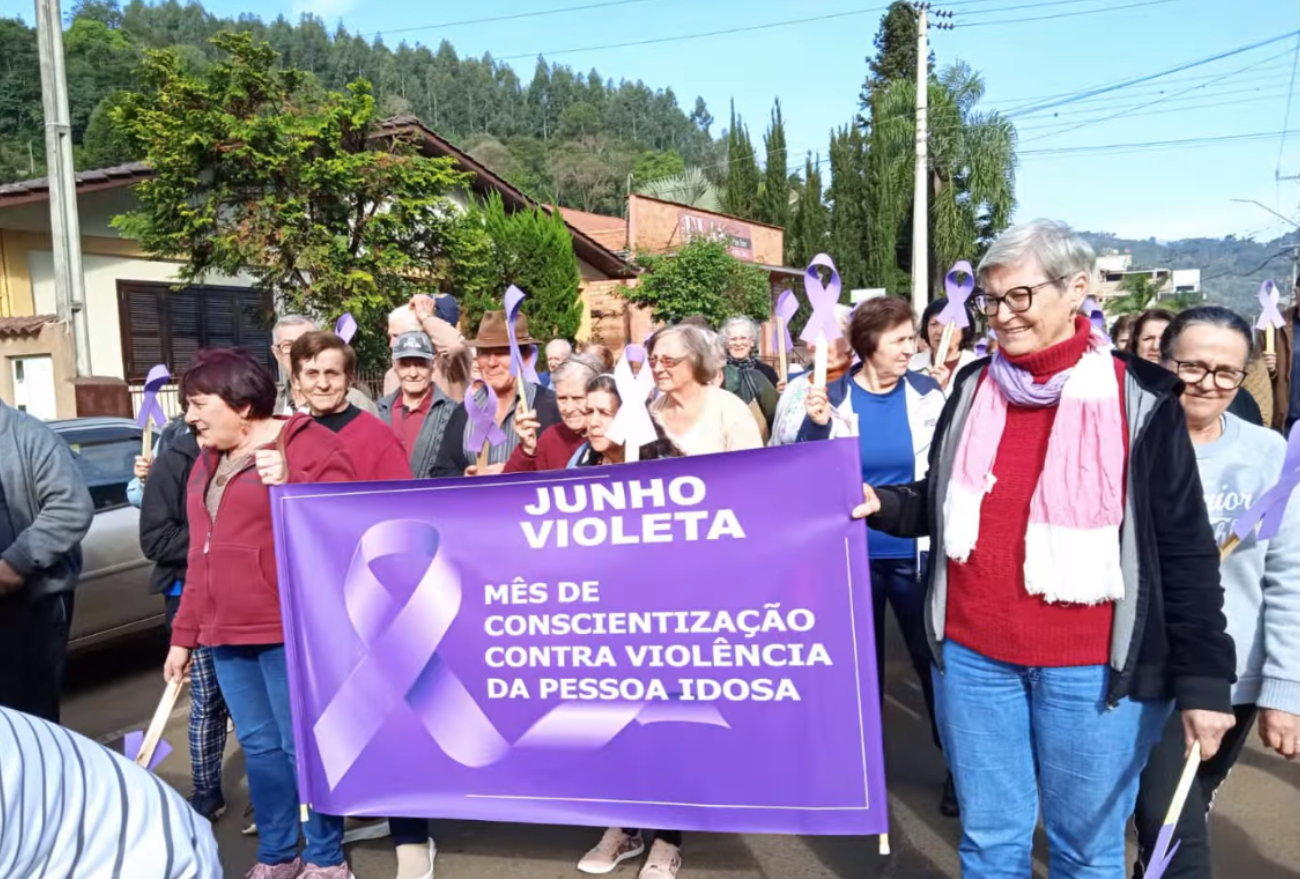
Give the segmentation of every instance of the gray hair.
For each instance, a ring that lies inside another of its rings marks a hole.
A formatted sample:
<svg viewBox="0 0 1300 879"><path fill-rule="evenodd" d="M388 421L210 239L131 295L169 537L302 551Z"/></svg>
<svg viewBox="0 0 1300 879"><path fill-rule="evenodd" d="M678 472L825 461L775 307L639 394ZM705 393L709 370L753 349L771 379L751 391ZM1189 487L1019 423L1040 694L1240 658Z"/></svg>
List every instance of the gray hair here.
<svg viewBox="0 0 1300 879"><path fill-rule="evenodd" d="M547 356L549 357L553 347L559 346L563 346L566 358L573 352L573 348L570 342L564 339L554 339L546 344L545 349Z"/></svg>
<svg viewBox="0 0 1300 879"><path fill-rule="evenodd" d="M278 319L274 325L273 330L273 339L278 339L279 333L281 329L294 326L308 326L313 332L319 328L315 321L301 314L286 314Z"/></svg>
<svg viewBox="0 0 1300 879"><path fill-rule="evenodd" d="M584 386L596 376L604 372L604 364L601 359L593 355L578 354L567 358L551 372L553 386L571 379L578 379Z"/></svg>
<svg viewBox="0 0 1300 879"><path fill-rule="evenodd" d="M759 326L755 321L746 316L735 316L726 320L722 327L721 334L725 340L729 340L733 337L739 335L747 337L757 344L759 337Z"/></svg>
<svg viewBox="0 0 1300 879"><path fill-rule="evenodd" d="M725 353L718 334L690 324L671 326L657 331L650 339L647 348L648 355L652 355L660 342L671 337L679 336L686 353L686 358L690 362L695 380L702 385L708 385L716 378L725 362Z"/></svg>
<svg viewBox="0 0 1300 879"><path fill-rule="evenodd" d="M1082 272L1092 281L1096 260L1095 252L1090 244L1063 222L1047 219L1038 219L1013 226L1001 234L993 243L979 265L976 273L978 281L983 282L989 270L995 267L1010 268L1032 259L1037 262L1051 280L1066 280Z"/></svg>
<svg viewBox="0 0 1300 879"><path fill-rule="evenodd" d="M1160 352L1161 360L1168 363L1173 361L1177 340L1184 331L1193 326L1200 325L1211 326L1235 332L1241 335L1247 346L1246 366L1251 363L1254 349L1254 336L1251 326L1237 313L1225 307L1216 305L1205 305L1187 309L1175 315L1163 332L1160 342Z"/></svg>

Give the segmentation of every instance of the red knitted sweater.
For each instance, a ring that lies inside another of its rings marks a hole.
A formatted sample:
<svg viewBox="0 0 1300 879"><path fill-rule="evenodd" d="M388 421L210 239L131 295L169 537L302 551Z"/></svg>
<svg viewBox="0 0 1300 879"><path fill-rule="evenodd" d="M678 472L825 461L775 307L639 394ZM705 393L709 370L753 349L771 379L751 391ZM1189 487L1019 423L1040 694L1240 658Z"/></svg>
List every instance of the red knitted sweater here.
<svg viewBox="0 0 1300 879"><path fill-rule="evenodd" d="M1030 502L1043 467L1057 407L1031 409L1009 406L1006 425L993 468L997 483L981 505L980 530L976 545L965 564L948 561L949 594L944 636L991 659L1023 666L1054 667L1101 665L1108 663L1113 606L1109 603L1094 606L1049 604L1042 597L1029 595L1024 583L1025 544ZM1090 326L1085 318L1079 318L1076 336L1051 348L1010 360L1042 382L1077 363L1086 346ZM1124 363L1115 360L1120 391L1119 406L1124 410ZM1127 427L1125 423L1125 452L1127 461Z"/></svg>

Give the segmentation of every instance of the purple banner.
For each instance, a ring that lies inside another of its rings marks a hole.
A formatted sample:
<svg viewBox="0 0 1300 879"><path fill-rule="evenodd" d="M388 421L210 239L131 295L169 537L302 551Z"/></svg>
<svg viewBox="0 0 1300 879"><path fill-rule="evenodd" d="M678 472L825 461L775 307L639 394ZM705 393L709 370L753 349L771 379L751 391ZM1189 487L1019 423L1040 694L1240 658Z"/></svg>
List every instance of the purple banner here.
<svg viewBox="0 0 1300 879"><path fill-rule="evenodd" d="M275 531L303 799L322 812L719 831L816 834L885 833L887 819L865 530L849 513L861 499L858 443L848 439L729 454L534 474L439 481L286 486L273 490Z"/></svg>

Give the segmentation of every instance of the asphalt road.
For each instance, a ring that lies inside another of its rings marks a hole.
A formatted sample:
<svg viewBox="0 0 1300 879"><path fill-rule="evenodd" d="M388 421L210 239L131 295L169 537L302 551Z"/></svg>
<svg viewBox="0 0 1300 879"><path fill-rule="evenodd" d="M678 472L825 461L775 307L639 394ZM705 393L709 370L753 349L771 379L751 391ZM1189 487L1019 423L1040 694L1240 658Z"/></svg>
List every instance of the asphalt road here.
<svg viewBox="0 0 1300 879"><path fill-rule="evenodd" d="M876 838L687 834L681 876L704 879L846 879L959 877L958 822L940 817L936 807L946 770L932 745L922 698L904 654L894 649L886 675L885 740L891 811L891 856L880 856ZM1218 798L1211 823L1216 875L1230 879L1300 879L1300 763L1290 763L1264 750L1255 737ZM439 846L437 873L440 879L491 879L508 874L514 879L574 879L576 861L600 836L594 829L459 821L435 821L433 830ZM145 726L162 691L161 665L166 646L159 637L146 637L91 655L73 658L63 720L70 728L118 748L125 732ZM215 826L228 877L242 877L255 858L255 840L240 835L242 813L248 801L242 758L231 735L225 773L229 814ZM356 879L386 879L396 874L391 842L379 839L351 847L349 854ZM166 739L178 749L159 769L161 777L186 793L189 786L188 756L185 752L187 703L180 704L168 727ZM1040 835L1034 867L1036 877L1046 877L1046 847ZM629 862L612 876L634 879L637 867ZM900 644L896 631L889 632L891 648Z"/></svg>

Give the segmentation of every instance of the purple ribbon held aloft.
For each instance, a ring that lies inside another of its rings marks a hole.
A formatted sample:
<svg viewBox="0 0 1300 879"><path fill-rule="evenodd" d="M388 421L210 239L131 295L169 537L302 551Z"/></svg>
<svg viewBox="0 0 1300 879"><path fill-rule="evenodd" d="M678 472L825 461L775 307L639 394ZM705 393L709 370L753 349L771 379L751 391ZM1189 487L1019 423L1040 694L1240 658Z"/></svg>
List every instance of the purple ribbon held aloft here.
<svg viewBox="0 0 1300 879"><path fill-rule="evenodd" d="M346 313L339 317L336 323L334 331L335 335L339 336L345 343L349 344L356 333L358 328L356 321L350 313Z"/></svg>
<svg viewBox="0 0 1300 879"><path fill-rule="evenodd" d="M1258 540L1269 540L1278 532L1290 498L1300 484L1300 423L1296 423L1291 429L1281 472L1278 481L1258 498L1235 522L1233 532L1243 542L1259 524Z"/></svg>
<svg viewBox="0 0 1300 879"><path fill-rule="evenodd" d="M827 343L844 337L835 308L839 301L841 289L841 279L830 256L822 252L815 256L806 269L804 284L806 293L813 312L800 337L806 343L815 343L821 334ZM830 269L830 281L824 285L817 269L820 265Z"/></svg>
<svg viewBox="0 0 1300 879"><path fill-rule="evenodd" d="M964 329L970 326L970 322L967 303L974 290L975 282L974 271L969 261L962 260L955 263L945 277L944 281L947 303L938 316L942 325L952 323L959 329Z"/></svg>
<svg viewBox="0 0 1300 879"><path fill-rule="evenodd" d="M785 290L779 295L774 311L774 317L781 319L781 324L773 328L773 349L779 349L783 335L786 352L794 351L794 343L789 329L790 323L798 311L799 304L796 296L792 290Z"/></svg>
<svg viewBox="0 0 1300 879"><path fill-rule="evenodd" d="M468 417L471 423L471 431L468 444L476 455L482 450L485 443L491 446L496 446L506 442L506 436L495 420L498 403L498 398L494 390L485 382L480 379L473 381L467 391L465 402ZM481 404L475 390L475 386L481 386L485 392L485 398Z"/></svg>
<svg viewBox="0 0 1300 879"><path fill-rule="evenodd" d="M157 398L158 393L170 380L170 374L168 368L162 363L151 368L146 378L141 406L137 419L137 423L142 429L146 427L151 417L157 427L162 428L167 424L167 418Z"/></svg>
<svg viewBox="0 0 1300 879"><path fill-rule="evenodd" d="M1262 307L1261 316L1256 327L1261 330L1285 328L1285 319L1279 308L1280 295L1274 282L1270 279L1263 282L1258 293L1258 299Z"/></svg>
<svg viewBox="0 0 1300 879"><path fill-rule="evenodd" d="M506 323L511 353L511 374L535 385L541 383L533 365L526 362L521 352L517 339L515 324L523 303L528 296L514 284L507 289L505 296Z"/></svg>

